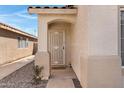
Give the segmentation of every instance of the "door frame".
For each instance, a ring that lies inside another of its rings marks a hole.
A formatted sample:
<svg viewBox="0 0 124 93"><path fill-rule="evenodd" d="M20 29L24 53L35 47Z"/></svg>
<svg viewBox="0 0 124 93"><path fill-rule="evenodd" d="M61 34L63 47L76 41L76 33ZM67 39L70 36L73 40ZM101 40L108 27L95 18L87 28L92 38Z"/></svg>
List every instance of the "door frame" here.
<svg viewBox="0 0 124 93"><path fill-rule="evenodd" d="M121 49L121 11L124 11L124 8L121 8L119 5L118 8L118 55L120 56L121 60L121 66L124 67L122 64ZM124 6L123 5L123 7L124 7Z"/></svg>

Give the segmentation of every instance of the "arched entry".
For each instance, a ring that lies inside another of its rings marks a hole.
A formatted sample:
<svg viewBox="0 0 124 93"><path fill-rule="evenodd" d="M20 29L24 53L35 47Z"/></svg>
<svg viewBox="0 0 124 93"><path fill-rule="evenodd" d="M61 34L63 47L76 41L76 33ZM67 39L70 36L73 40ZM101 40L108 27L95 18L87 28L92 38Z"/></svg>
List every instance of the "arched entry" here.
<svg viewBox="0 0 124 93"><path fill-rule="evenodd" d="M43 72L43 79L44 79L48 80L50 75L50 62L51 64L50 59L51 59L49 54L50 54L48 50L48 32L49 32L48 30L50 26L50 24L55 23L59 22L57 21L61 22L59 21L63 22L63 24L67 22L67 23L71 23L73 24L75 23L76 13L77 15L77 10L76 8L72 9L68 8L65 9L61 8L31 8L33 7L29 8L29 12L33 14L34 12L34 14L38 14L38 50L35 57L35 64L41 66L45 67L44 68L42 72ZM65 52L65 63L66 65L66 60L68 58L66 57L71 58L66 55L67 54L71 52L67 52L66 54ZM65 31L65 43L66 41L66 32L67 32L69 31ZM57 20L60 19L62 20ZM68 60L69 63L69 58ZM66 50L65 51L66 53Z"/></svg>
<svg viewBox="0 0 124 93"><path fill-rule="evenodd" d="M48 25L48 40L47 38L48 42L48 50L50 57L50 65L51 69L54 68L66 67L70 65L71 64L70 59L71 61L70 56L71 56L70 49L71 35L70 33L71 23L64 21L57 20L57 21L50 22Z"/></svg>

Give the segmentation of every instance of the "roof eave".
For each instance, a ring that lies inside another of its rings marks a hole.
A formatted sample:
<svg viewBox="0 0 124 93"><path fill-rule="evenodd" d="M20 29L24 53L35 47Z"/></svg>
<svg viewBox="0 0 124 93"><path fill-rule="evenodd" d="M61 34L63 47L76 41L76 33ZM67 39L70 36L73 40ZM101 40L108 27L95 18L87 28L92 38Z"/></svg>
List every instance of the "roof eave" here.
<svg viewBox="0 0 124 93"><path fill-rule="evenodd" d="M17 29L5 24L1 23L0 24L0 28L11 31L12 32L20 34L26 36L36 39L37 39L37 37L30 34Z"/></svg>
<svg viewBox="0 0 124 93"><path fill-rule="evenodd" d="M37 8L28 8L28 12L31 14L77 14L77 9L62 9L56 8L58 9L54 9L48 8L50 9Z"/></svg>

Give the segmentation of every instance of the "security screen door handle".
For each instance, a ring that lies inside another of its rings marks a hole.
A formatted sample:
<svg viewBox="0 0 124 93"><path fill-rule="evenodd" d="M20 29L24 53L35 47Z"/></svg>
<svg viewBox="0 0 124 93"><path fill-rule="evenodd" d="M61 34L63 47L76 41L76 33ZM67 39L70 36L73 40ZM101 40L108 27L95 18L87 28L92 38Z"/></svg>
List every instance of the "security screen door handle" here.
<svg viewBox="0 0 124 93"><path fill-rule="evenodd" d="M64 51L64 47L63 45L63 49Z"/></svg>

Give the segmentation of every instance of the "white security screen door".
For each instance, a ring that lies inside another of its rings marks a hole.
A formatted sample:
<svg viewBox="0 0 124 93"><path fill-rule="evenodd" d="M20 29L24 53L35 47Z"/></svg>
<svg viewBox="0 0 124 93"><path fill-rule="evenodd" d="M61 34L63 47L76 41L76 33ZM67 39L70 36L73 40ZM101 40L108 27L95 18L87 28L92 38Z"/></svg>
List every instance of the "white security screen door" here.
<svg viewBox="0 0 124 93"><path fill-rule="evenodd" d="M50 47L48 47L50 55L51 64L52 66L55 65L65 65L65 31L61 30L62 31L58 30L60 31L54 30L56 31L49 31L48 38L48 44L49 42L48 46Z"/></svg>

